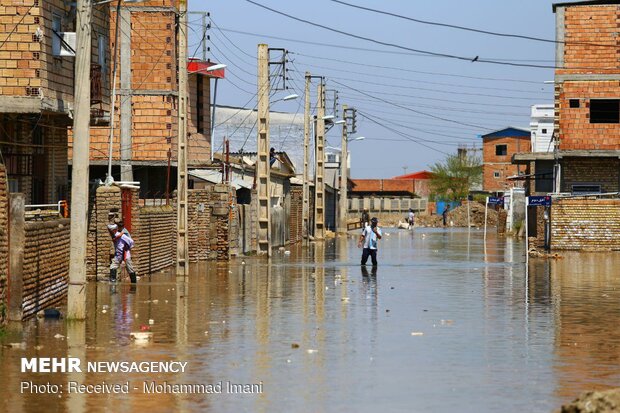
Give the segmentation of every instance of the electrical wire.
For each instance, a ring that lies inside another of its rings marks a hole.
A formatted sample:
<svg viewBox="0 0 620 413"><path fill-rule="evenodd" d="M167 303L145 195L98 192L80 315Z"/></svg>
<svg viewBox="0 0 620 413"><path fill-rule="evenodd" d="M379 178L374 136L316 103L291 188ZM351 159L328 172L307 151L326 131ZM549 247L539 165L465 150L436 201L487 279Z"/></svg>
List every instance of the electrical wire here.
<svg viewBox="0 0 620 413"><path fill-rule="evenodd" d="M296 21L300 22L345 36L385 46L413 52L421 53L434 56L464 61L485 63L490 64L520 67L546 69L556 69L556 65L540 65L524 63L519 63L486 59L478 56L472 57L468 57L439 52L417 49L405 46L395 43L387 42L368 37L355 34L297 17L264 5L252 0L243 0L256 6Z"/></svg>
<svg viewBox="0 0 620 413"><path fill-rule="evenodd" d="M559 41L551 39L547 39L528 35L513 34L507 33L496 32L468 27L458 25L422 20L394 13L353 4L345 2L341 0L329 0L335 3L358 9L389 16L422 24L444 27L494 36L501 37L513 38L556 44L570 44L603 47L610 47L617 48L617 44L603 44L584 42L577 42Z"/></svg>

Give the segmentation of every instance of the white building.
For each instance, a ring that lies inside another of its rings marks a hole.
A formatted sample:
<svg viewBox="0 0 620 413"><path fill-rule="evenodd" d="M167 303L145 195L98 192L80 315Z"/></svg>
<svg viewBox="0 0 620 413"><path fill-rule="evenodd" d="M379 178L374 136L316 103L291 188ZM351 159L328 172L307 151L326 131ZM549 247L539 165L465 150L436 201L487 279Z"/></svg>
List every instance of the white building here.
<svg viewBox="0 0 620 413"><path fill-rule="evenodd" d="M554 150L553 134L554 128L554 104L540 104L531 106L531 120L530 124L531 136L531 142L532 152L553 152Z"/></svg>

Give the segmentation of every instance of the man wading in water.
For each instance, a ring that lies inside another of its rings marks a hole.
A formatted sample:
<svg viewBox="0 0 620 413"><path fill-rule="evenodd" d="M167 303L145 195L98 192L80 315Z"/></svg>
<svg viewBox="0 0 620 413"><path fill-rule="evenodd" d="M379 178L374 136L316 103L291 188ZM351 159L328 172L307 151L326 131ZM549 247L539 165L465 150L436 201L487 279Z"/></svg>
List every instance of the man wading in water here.
<svg viewBox="0 0 620 413"><path fill-rule="evenodd" d="M363 247L363 251L361 261L361 265L366 265L369 256L371 257L372 265L377 267L377 258L378 240L382 238L382 232L378 225L378 218L373 217L370 222L370 226L365 226L363 229L358 242L358 249Z"/></svg>
<svg viewBox="0 0 620 413"><path fill-rule="evenodd" d="M114 224L108 225L108 229L112 238L114 244L115 252L114 257L110 266L110 282L117 282L117 272L122 263L125 262L125 265L130 277L131 283L135 284L137 280L135 270L132 263L130 251L134 247L134 242L127 231L125 230L123 221L119 221L118 224Z"/></svg>

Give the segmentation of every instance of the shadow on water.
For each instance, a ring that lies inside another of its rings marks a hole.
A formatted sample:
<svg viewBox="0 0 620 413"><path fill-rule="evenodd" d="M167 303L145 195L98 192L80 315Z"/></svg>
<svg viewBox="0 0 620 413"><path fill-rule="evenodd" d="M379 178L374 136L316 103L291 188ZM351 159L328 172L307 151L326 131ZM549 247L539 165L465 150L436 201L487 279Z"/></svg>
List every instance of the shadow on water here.
<svg viewBox="0 0 620 413"><path fill-rule="evenodd" d="M2 343L24 342L24 349L1 347L0 411L22 412L141 411L259 411L456 411L462 409L481 412L508 411L550 411L586 389L603 389L620 383L620 299L619 254L569 254L557 261L530 260L526 273L523 243L489 234L485 244L481 231L418 229L409 232L389 228L380 243L379 267L360 266L355 235L289 248L290 255L277 250L271 260L253 257L238 258L229 263L194 263L186 283L166 272L141 280L135 289L128 285L89 284L87 322L74 324L50 320L33 320L10 328ZM88 361L188 361L185 373L20 373L21 357L65 357L69 355ZM142 394L142 382L153 380L175 383L263 383L263 394L224 394L214 395ZM127 395L19 394L21 381L62 384L72 380L88 384L129 382L140 388ZM154 339L143 343L132 341L129 334L149 327Z"/></svg>

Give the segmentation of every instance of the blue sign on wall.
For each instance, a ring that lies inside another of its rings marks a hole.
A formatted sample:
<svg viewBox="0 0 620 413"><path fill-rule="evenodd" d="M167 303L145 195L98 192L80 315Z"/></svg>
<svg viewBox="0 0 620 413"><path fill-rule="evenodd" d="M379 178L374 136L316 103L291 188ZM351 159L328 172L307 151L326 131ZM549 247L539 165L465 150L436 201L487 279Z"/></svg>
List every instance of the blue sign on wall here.
<svg viewBox="0 0 620 413"><path fill-rule="evenodd" d="M549 196L529 196L528 199L528 205L531 206L551 206L551 197Z"/></svg>
<svg viewBox="0 0 620 413"><path fill-rule="evenodd" d="M491 205L503 205L504 203L504 198L502 197L489 197L488 200L488 204Z"/></svg>

